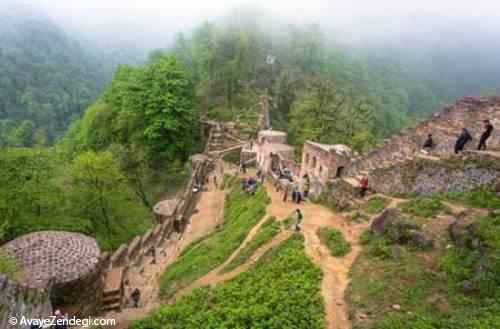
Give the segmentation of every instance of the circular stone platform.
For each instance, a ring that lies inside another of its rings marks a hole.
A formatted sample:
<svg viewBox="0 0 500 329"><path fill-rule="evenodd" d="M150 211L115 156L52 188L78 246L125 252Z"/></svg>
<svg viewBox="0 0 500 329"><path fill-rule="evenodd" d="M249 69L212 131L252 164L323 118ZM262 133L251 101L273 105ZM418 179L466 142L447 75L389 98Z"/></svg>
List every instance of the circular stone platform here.
<svg viewBox="0 0 500 329"><path fill-rule="evenodd" d="M75 233L52 231L41 231L22 236L0 247L0 250L5 252L18 261L22 269L22 276L21 281L31 286L42 288L52 280L57 285L63 285L67 283L72 283L82 278L88 278L93 276L99 272L99 257L101 253L100 249L94 239L79 233Z"/></svg>

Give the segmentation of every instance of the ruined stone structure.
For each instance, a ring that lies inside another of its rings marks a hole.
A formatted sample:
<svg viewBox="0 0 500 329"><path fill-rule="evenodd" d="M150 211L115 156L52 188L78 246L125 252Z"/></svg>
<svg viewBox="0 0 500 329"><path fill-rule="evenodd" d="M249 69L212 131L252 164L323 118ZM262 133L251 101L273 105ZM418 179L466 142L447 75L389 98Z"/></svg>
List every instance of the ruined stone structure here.
<svg viewBox="0 0 500 329"><path fill-rule="evenodd" d="M311 189L310 193L314 195L320 192L322 186L329 180L341 176L352 155L352 150L343 144L331 145L323 144L305 140L301 164L300 177L308 176L311 181Z"/></svg>
<svg viewBox="0 0 500 329"><path fill-rule="evenodd" d="M48 304L42 309L49 310L50 306L71 308L74 314L87 314L98 309L103 285L103 281L100 260L101 251L93 238L77 233L50 231L41 231L22 236L4 245L0 249L19 263L22 270L22 274L19 284L25 286L27 290L31 290L34 295L42 296L42 292L45 292L47 300L42 300L41 305ZM23 305L23 296L19 296L22 300L14 300L12 306ZM8 309L9 312L19 312L19 309Z"/></svg>
<svg viewBox="0 0 500 329"><path fill-rule="evenodd" d="M285 144L287 141L287 135L285 132L270 130L262 130L258 132L257 141L258 144L272 143L281 144Z"/></svg>
<svg viewBox="0 0 500 329"><path fill-rule="evenodd" d="M5 329L30 329L29 327L18 324L13 326L9 321L12 316L19 319L23 316L29 319L34 319L45 318L53 312L50 296L52 287L50 285L42 289L35 288L25 284L17 282L9 278L5 275L0 275L0 328Z"/></svg>
<svg viewBox="0 0 500 329"><path fill-rule="evenodd" d="M347 171L349 176L353 176L362 172L389 165L393 163L411 158L419 151L428 134L432 134L436 146L432 154L442 158L454 153L454 145L462 127L466 127L475 139L467 145L466 149L476 149L482 129L482 120L489 119L496 128L488 142L488 149L500 149L500 112L500 97L481 98L473 97L463 97L458 99L454 105L444 107L442 111L435 114L429 119L423 120L408 130L404 130L388 139L384 140L379 146L367 154L353 160Z"/></svg>

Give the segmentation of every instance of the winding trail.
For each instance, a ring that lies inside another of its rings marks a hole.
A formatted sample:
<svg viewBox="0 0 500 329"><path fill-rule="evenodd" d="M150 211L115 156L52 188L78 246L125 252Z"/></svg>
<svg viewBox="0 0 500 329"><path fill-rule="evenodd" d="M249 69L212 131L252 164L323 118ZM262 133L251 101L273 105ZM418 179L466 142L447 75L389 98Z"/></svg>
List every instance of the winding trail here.
<svg viewBox="0 0 500 329"><path fill-rule="evenodd" d="M249 269L263 254L295 233L291 230L284 230L256 250L246 262L230 272L221 273L222 269L236 257L247 244L258 232L263 223L271 216L275 216L278 221L291 217L296 208L300 208L305 216L301 226L305 241L305 252L324 273L320 289L325 305L325 323L327 329L349 329L350 325L344 295L349 282L349 270L353 262L360 252L359 237L369 226L369 222L345 222L343 215L316 204L304 202L299 205L282 201L282 194L270 183L265 183L271 202L266 209L266 215L254 226L241 244L225 262L184 288L178 291L170 303L200 287L207 286L213 287ZM190 217L190 223L185 232L173 234L164 244L158 248L157 264L152 264L148 257L138 266L130 269L127 275L127 295L138 286L141 291L141 308L133 308L129 301L122 312L111 312L105 315L106 318L114 318L118 323L112 329L125 329L133 321L164 305L159 297L159 279L164 270L176 259L181 251L193 241L214 229L222 216L224 198L227 192L221 191L211 184L208 191L201 193L196 212ZM344 257L338 258L331 256L329 249L322 244L317 234L317 230L324 227L337 228L352 247L351 252ZM217 175L229 171L225 163L224 170L220 170L221 162L213 173ZM394 199L390 206L397 206L402 200ZM250 171L247 175L254 174Z"/></svg>

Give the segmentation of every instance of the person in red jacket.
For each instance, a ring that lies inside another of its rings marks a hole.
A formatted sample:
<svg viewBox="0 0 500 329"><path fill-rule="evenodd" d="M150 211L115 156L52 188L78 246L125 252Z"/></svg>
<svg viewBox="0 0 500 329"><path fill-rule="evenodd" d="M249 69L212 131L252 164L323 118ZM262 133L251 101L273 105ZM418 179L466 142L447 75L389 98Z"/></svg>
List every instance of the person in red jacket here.
<svg viewBox="0 0 500 329"><path fill-rule="evenodd" d="M360 193L359 193L361 197L364 197L368 189L369 181L368 183L368 178L364 177L360 180Z"/></svg>
<svg viewBox="0 0 500 329"><path fill-rule="evenodd" d="M493 129L493 125L491 124L489 120L484 120L483 123L483 132L480 138L480 141L478 145L477 150L485 150L486 148L486 142L487 140L491 135Z"/></svg>

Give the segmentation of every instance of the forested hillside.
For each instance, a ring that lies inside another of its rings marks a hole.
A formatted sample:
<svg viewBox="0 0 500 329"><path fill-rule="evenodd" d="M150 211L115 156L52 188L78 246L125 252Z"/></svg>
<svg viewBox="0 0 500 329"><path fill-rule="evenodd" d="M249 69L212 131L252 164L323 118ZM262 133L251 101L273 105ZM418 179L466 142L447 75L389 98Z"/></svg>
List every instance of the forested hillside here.
<svg viewBox="0 0 500 329"><path fill-rule="evenodd" d="M75 36L68 35L59 27L42 17L28 15L23 16L6 13L0 13L0 147L17 147L21 146L50 145L64 134L69 124L80 117L87 106L91 104L103 90L106 81L110 79L113 68L112 61L103 57L100 53L81 41Z"/></svg>
<svg viewBox="0 0 500 329"><path fill-rule="evenodd" d="M306 139L312 139L327 143L345 143L360 151L364 151L371 147L377 139L384 137L408 125L415 119L426 115L437 109L447 98L423 79L414 79L403 66L387 57L381 58L374 63L354 55L326 38L317 25L283 25L276 29L280 33L268 33L267 28L258 24L252 17L244 20L202 24L191 36L179 34L174 45L165 52L175 56L191 71L190 75L197 87L197 103L206 117L225 121L235 120L242 124L251 124L256 122L258 96L266 91L271 101L274 128L289 130L293 143L299 146ZM151 56L161 56L161 52L156 51Z"/></svg>

